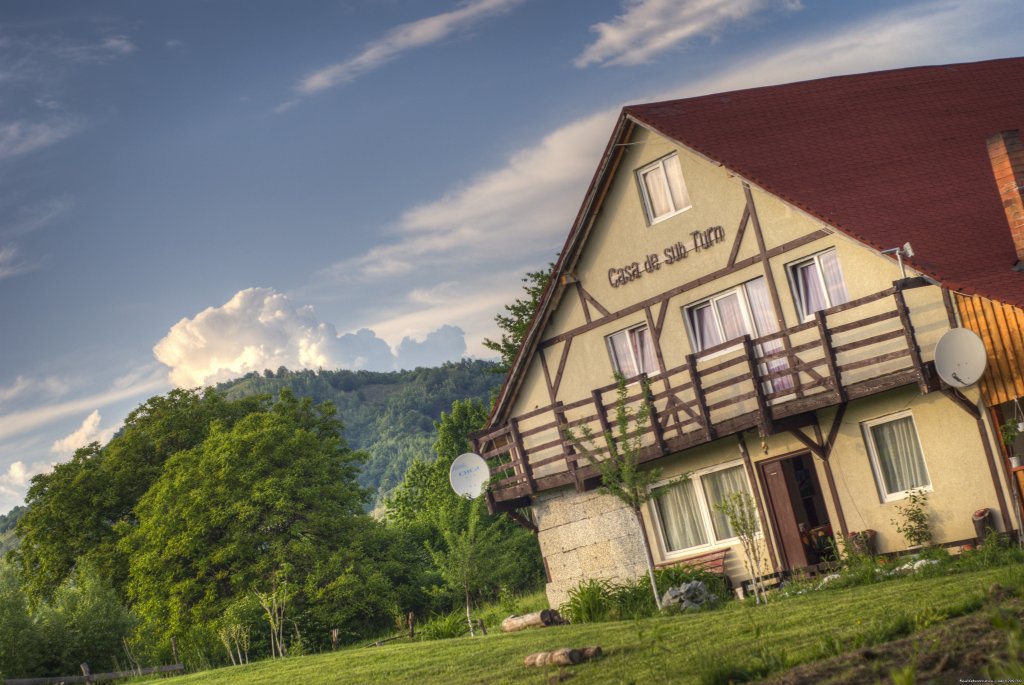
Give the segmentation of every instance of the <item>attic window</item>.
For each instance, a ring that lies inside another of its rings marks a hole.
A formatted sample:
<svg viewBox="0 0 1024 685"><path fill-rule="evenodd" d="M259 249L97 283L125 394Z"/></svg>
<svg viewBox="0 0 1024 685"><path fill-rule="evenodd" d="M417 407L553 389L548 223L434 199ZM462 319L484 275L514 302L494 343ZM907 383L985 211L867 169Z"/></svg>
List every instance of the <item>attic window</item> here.
<svg viewBox="0 0 1024 685"><path fill-rule="evenodd" d="M689 209L691 205L677 154L673 153L638 170L637 177L645 207L648 224L654 224Z"/></svg>

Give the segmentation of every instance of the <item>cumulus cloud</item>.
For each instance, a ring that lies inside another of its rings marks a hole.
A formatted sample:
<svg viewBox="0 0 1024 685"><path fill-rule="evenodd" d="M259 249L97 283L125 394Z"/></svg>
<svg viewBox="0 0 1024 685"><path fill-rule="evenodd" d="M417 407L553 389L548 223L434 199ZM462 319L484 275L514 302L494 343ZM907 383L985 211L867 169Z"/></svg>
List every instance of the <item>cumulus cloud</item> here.
<svg viewBox="0 0 1024 685"><path fill-rule="evenodd" d="M72 135L76 131L76 126L70 122L66 121L35 122L23 120L7 122L0 122L0 159L15 157L52 145Z"/></svg>
<svg viewBox="0 0 1024 685"><path fill-rule="evenodd" d="M616 65L635 65L649 62L654 56L695 37L709 35L713 36L729 24L744 19L774 4L767 0L627 0L622 14L607 22L602 22L590 27L598 35L598 39L586 47L574 62L577 67L585 67L593 64ZM801 4L792 0L776 3L789 10L799 9Z"/></svg>
<svg viewBox="0 0 1024 685"><path fill-rule="evenodd" d="M410 50L425 47L445 39L457 32L468 28L481 20L510 10L524 0L470 0L457 9L398 26L387 32L383 37L368 44L361 53L345 61L322 68L306 76L296 87L296 91L304 95L309 95L350 82L362 75L378 68ZM282 111L293 105L293 101L278 107Z"/></svg>
<svg viewBox="0 0 1024 685"><path fill-rule="evenodd" d="M110 440L116 431L116 425L105 428L100 427L102 419L99 410L93 410L83 421L80 427L65 437L57 440L51 446L50 451L63 457L70 457L78 449L95 441L104 444Z"/></svg>
<svg viewBox="0 0 1024 685"><path fill-rule="evenodd" d="M16 461L8 466L6 472L0 472L0 502L4 502L7 508L13 507L22 500L32 477L38 474L47 472L52 469L54 463L41 461L27 464L23 461Z"/></svg>
<svg viewBox="0 0 1024 685"><path fill-rule="evenodd" d="M223 306L210 307L191 318L183 318L153 347L156 359L170 368L170 379L173 384L184 387L210 384L266 369L327 368L390 370L396 368L412 368L417 360L430 359L432 364L461 357L465 350L465 342L446 327L428 335L424 341L402 340L396 353L370 329L363 329L339 336L334 326L317 318L312 307L297 305L287 296L270 288L250 288L237 293Z"/></svg>

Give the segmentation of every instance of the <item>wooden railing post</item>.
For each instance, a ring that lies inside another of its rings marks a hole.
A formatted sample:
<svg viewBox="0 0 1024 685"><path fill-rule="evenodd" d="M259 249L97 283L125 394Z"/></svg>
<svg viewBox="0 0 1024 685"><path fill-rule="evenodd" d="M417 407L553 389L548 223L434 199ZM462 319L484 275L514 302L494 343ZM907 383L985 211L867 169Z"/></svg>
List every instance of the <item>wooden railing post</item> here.
<svg viewBox="0 0 1024 685"><path fill-rule="evenodd" d="M846 402L846 392L842 382L841 374L838 367L836 355L831 339L831 334L827 326L825 311L820 310L815 312L814 316L824 353L824 360L833 384L833 390L839 403Z"/></svg>
<svg viewBox="0 0 1024 685"><path fill-rule="evenodd" d="M761 380L757 368L757 361L753 343L749 335L742 338L744 351L757 405L759 417L759 430L762 436L772 435L773 431L773 424Z"/></svg>
<svg viewBox="0 0 1024 685"><path fill-rule="evenodd" d="M602 394L600 390L593 390L592 397L595 407L596 413L610 456L615 448L614 443L615 438L603 403Z"/></svg>
<svg viewBox="0 0 1024 685"><path fill-rule="evenodd" d="M904 330L911 360L921 393L926 394L930 391L922 362L919 348L917 344L916 337L903 292L901 282L897 280L894 284L895 291L894 296L897 312Z"/></svg>
<svg viewBox="0 0 1024 685"><path fill-rule="evenodd" d="M695 395L698 412L701 420L706 439L709 443L717 437L716 432L710 418L706 400L703 390L700 376L697 370L697 358L695 354L688 354L686 360L690 381Z"/></svg>
<svg viewBox="0 0 1024 685"><path fill-rule="evenodd" d="M572 473L577 491L582 493L584 489L584 484L580 477L576 457L577 452L574 445L567 438L565 432L568 427L568 423L564 409L564 403L558 400L553 407L559 439L562 445L567 470Z"/></svg>
<svg viewBox="0 0 1024 685"><path fill-rule="evenodd" d="M650 390L646 373L641 377L641 389L642 401L647 409L649 422L654 435L655 441L663 455L667 455L670 451L664 439L664 432L657 413Z"/></svg>
<svg viewBox="0 0 1024 685"><path fill-rule="evenodd" d="M521 467L521 471L526 480L531 495L536 492L536 484L528 457L523 442L519 429L519 422L517 418L513 417L509 422L511 436L515 452Z"/></svg>

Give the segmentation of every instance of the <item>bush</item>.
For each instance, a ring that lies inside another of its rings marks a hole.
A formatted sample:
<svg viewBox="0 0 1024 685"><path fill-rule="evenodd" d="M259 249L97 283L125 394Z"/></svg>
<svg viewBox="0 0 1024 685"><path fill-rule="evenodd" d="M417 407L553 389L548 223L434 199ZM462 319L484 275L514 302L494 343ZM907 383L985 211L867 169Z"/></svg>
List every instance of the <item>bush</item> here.
<svg viewBox="0 0 1024 685"><path fill-rule="evenodd" d="M417 630L417 635L424 640L433 640L455 638L468 633L468 626L464 611L456 610L451 613L434 617Z"/></svg>
<svg viewBox="0 0 1024 685"><path fill-rule="evenodd" d="M559 613L572 623L591 623L612 620L613 616L614 601L613 597L614 587L607 581L595 579L584 580L569 592L569 600L559 608Z"/></svg>
<svg viewBox="0 0 1024 685"><path fill-rule="evenodd" d="M37 637L36 627L30 615L27 598L18 576L12 565L0 560L0 678L32 675Z"/></svg>

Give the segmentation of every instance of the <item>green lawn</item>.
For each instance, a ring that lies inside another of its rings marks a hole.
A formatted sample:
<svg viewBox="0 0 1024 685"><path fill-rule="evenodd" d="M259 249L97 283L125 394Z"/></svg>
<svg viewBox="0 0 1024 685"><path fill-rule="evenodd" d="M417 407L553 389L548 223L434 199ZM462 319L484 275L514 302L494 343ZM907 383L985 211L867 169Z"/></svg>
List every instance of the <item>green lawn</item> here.
<svg viewBox="0 0 1024 685"><path fill-rule="evenodd" d="M528 669L521 665L526 654L562 647L602 646L606 656L596 662L570 667L573 683L698 683L717 666L758 664L791 665L826 657L833 653L883 641L950 616L979 608L991 584L998 581L1019 590L1024 583L1024 571L1005 568L929 578L909 578L843 590L831 590L775 600L768 606L756 607L735 602L717 611L639 621L553 627L510 634L493 634L483 637L350 648L334 653L261 662L174 678L175 685L318 683L394 683L459 685L465 683L549 683L553 669Z"/></svg>

